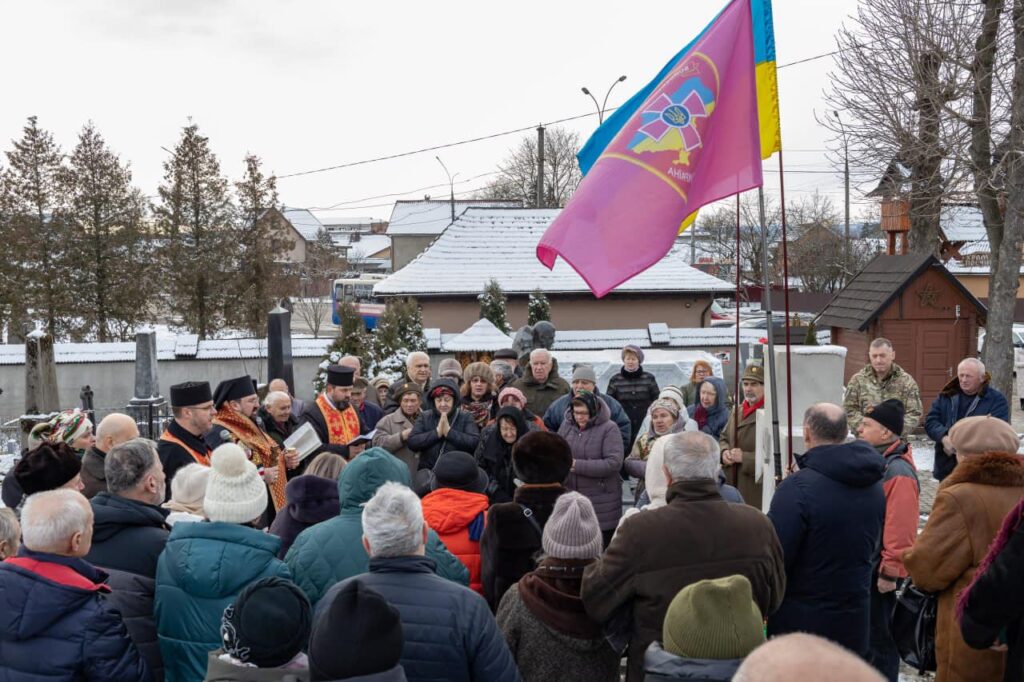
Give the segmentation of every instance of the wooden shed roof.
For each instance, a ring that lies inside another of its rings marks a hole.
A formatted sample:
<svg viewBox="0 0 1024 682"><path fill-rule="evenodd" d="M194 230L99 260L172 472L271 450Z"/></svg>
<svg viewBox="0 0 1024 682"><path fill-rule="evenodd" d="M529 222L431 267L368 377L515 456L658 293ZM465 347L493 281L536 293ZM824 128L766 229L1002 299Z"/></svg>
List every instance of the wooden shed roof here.
<svg viewBox="0 0 1024 682"><path fill-rule="evenodd" d="M973 295L931 254L882 255L877 256L842 289L833 298L821 313L818 322L819 326L829 326L864 331L872 320L879 315L921 274L930 268L934 268L942 274L949 283L974 305L984 317L987 313L985 306Z"/></svg>

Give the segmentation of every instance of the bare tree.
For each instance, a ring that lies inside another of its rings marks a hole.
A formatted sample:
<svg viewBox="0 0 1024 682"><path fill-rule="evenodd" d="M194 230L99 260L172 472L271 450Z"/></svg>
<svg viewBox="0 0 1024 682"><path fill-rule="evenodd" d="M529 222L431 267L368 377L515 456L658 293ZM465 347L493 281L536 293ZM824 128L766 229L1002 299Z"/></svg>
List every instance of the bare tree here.
<svg viewBox="0 0 1024 682"><path fill-rule="evenodd" d="M335 277L339 275L342 269L341 259L336 254L330 236L324 228L318 232L317 241L306 244L306 261L298 268L299 280L299 289L293 299L293 311L317 339L325 319L331 312L331 288Z"/></svg>
<svg viewBox="0 0 1024 682"><path fill-rule="evenodd" d="M579 133L556 127L546 128L544 151L544 205L550 208L563 207L578 185L582 177L576 158L580 145ZM536 207L537 159L537 139L535 135L526 135L499 166L498 176L477 194L477 198L521 201L525 207Z"/></svg>
<svg viewBox="0 0 1024 682"><path fill-rule="evenodd" d="M911 228L909 239L911 250L924 252L937 251L939 244L939 216L942 200L952 191L965 191L963 157L957 151L966 148L967 136L964 114L965 98L970 91L970 74L961 66L970 61L977 10L970 2L935 2L931 0L861 0L855 20L838 31L836 65L826 97L830 110L819 122L835 132L837 146L841 148L844 135L849 144L851 165L868 170L876 179L894 159L910 170L908 199Z"/></svg>
<svg viewBox="0 0 1024 682"><path fill-rule="evenodd" d="M1008 25L1002 21L1005 0L984 0L974 57L971 63L972 95L970 157L974 187L982 213L990 248L989 307L984 359L996 387L1009 397L1012 389L1013 357L1012 333L1024 238L1024 0L1013 0L1011 20Z"/></svg>
<svg viewBox="0 0 1024 682"><path fill-rule="evenodd" d="M764 255L758 197L753 191L742 195L740 201L740 241L739 258L742 280L750 284L764 285ZM737 263L736 244L736 208L734 199L727 202L720 202L715 208L701 212L697 221L699 231L706 236L708 248L718 260L733 264ZM772 246L778 242L781 232L781 212L777 203L771 197L765 196L765 206L769 260L774 261Z"/></svg>

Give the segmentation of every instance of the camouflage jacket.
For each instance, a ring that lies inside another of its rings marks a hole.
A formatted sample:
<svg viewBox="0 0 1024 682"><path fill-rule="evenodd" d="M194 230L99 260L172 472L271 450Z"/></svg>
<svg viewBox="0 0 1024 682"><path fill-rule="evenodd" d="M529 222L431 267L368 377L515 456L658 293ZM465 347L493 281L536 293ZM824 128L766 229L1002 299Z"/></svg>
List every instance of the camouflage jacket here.
<svg viewBox="0 0 1024 682"><path fill-rule="evenodd" d="M888 375L882 381L878 380L872 367L868 365L851 378L846 388L844 406L850 430L855 433L863 417L866 408L888 399L897 399L903 402L905 411L903 436L907 435L920 423L922 415L922 405L918 386L913 377L895 363Z"/></svg>

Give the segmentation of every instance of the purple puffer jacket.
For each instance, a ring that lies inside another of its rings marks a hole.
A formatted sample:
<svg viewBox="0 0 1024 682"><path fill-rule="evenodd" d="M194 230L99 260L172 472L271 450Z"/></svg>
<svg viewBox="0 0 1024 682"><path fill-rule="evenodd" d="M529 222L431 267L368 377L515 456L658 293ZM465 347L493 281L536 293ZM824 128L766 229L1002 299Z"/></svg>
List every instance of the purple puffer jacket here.
<svg viewBox="0 0 1024 682"><path fill-rule="evenodd" d="M612 530L616 528L622 513L622 480L619 474L624 455L622 440L618 427L610 418L610 411L606 403L598 399L598 413L581 431L573 420L571 403L557 433L569 443L574 461L574 469L566 479L565 486L589 498L595 509L602 530Z"/></svg>

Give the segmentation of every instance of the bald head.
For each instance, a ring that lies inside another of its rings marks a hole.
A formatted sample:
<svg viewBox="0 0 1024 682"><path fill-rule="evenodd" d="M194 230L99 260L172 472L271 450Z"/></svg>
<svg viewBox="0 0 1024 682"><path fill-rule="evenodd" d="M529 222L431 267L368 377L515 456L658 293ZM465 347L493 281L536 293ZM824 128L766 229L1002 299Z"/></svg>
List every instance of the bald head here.
<svg viewBox="0 0 1024 682"><path fill-rule="evenodd" d="M845 442L848 434L848 426L844 410L840 406L830 403L818 403L809 407L805 412L803 425L805 445L809 448L821 445L837 444Z"/></svg>
<svg viewBox="0 0 1024 682"><path fill-rule="evenodd" d="M285 380L278 378L270 381L267 388L269 393L278 392L284 393L290 395L290 388Z"/></svg>
<svg viewBox="0 0 1024 682"><path fill-rule="evenodd" d="M30 550L66 556L81 557L87 555L91 547L93 524L93 512L88 500L76 490L59 489L32 494L28 497L22 511L22 534L24 546Z"/></svg>
<svg viewBox="0 0 1024 682"><path fill-rule="evenodd" d="M354 377L357 378L361 376L361 360L357 356L347 355L338 360L338 365L351 368L355 371Z"/></svg>
<svg viewBox="0 0 1024 682"><path fill-rule="evenodd" d="M96 429L96 447L104 453L108 452L115 446L139 437L138 427L134 419L126 414L118 413L111 413L102 419Z"/></svg>
<svg viewBox="0 0 1024 682"><path fill-rule="evenodd" d="M759 647L747 656L733 678L733 682L789 682L802 679L823 682L884 682L884 678L863 660L845 649L823 638L811 634L797 633L774 638Z"/></svg>

